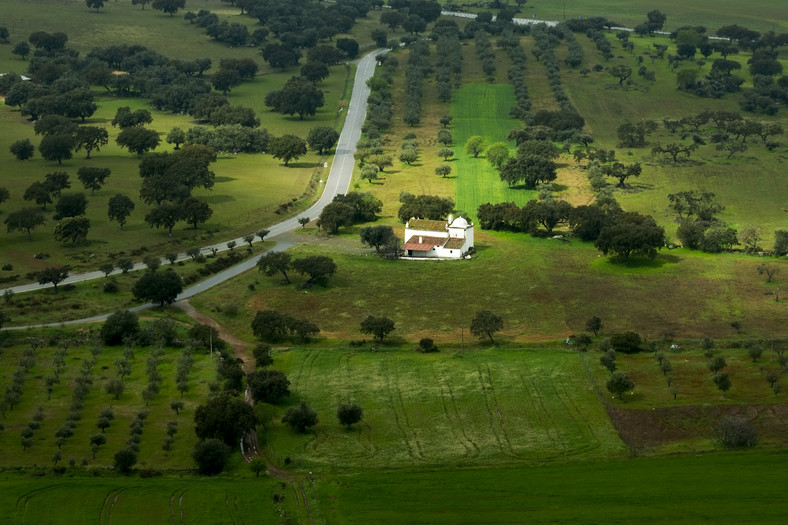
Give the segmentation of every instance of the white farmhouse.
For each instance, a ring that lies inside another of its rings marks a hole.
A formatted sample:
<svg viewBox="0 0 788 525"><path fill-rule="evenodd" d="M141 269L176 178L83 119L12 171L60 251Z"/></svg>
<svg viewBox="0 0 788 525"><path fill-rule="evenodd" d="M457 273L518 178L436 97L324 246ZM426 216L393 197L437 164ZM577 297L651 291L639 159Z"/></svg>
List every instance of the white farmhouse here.
<svg viewBox="0 0 788 525"><path fill-rule="evenodd" d="M473 250L474 244L474 225L461 217L454 218L451 214L446 221L411 218L405 225L405 242L402 247L406 257L423 258L435 258L460 259Z"/></svg>

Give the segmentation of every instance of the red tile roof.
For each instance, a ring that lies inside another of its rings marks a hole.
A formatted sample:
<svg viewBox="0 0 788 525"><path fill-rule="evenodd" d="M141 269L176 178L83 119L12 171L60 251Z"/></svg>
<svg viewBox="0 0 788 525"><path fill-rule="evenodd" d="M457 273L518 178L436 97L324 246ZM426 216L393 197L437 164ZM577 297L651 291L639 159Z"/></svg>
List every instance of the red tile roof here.
<svg viewBox="0 0 788 525"><path fill-rule="evenodd" d="M435 246L443 246L447 238L422 236L413 236L402 245L402 250L429 251ZM419 242L420 238L421 237L421 242Z"/></svg>

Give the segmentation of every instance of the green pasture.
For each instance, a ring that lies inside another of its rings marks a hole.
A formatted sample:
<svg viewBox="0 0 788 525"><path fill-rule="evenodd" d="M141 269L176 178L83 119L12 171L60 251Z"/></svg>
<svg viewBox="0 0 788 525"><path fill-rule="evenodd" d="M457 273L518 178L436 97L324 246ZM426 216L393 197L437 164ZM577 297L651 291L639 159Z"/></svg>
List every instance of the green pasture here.
<svg viewBox="0 0 788 525"><path fill-rule="evenodd" d="M103 262L134 249L144 249L154 253L181 251L191 245L204 245L253 232L282 218L276 212L279 204L298 201L290 213L303 209L322 188L317 182L328 174L322 163L327 157L311 152L287 166L265 154L256 155L221 153L211 168L216 174L215 186L210 190L196 189L194 195L206 201L214 211L213 216L196 230L183 223L178 223L170 239L165 231L151 228L143 219L151 207L138 201L140 182L137 156L119 148L115 142L119 130L109 125L118 107L129 106L133 109L150 109L145 100L134 98L118 98L97 90L98 111L85 124L107 127L110 142L87 161L83 152L76 152L73 159L64 161L62 165L42 160L38 153L29 161L17 161L7 147L14 141L27 137L37 146L40 141L34 134L33 125L22 118L17 110L7 106L0 106L0 161L5 165L2 185L11 191L11 198L0 206L0 217L32 204L22 199L23 192L34 180L43 180L45 173L64 171L70 175L71 187L67 192L85 191L76 175L81 166L107 167L113 171L103 188L88 197L87 216L92 220L87 244L55 243L52 234L57 223L50 218L32 233L31 241L23 231L0 234L0 262L14 265L13 273L23 276L28 272L40 270L53 262L70 265L77 271L92 271ZM302 120L281 116L263 108L264 93L283 84L291 73L260 76L238 88L238 93L231 93L232 103L254 107L264 126L274 135L293 133L303 136L314 126L323 125L340 127L345 113L337 111L350 96L353 69L338 65L324 84L326 91L326 105L314 118ZM118 192L132 197L136 205L123 231L107 218L107 202ZM170 151L172 146L163 142L167 132L174 127L189 128L196 124L187 117L151 110L154 118L152 126L160 132L162 143L156 151ZM33 260L32 254L49 253L51 260Z"/></svg>
<svg viewBox="0 0 788 525"><path fill-rule="evenodd" d="M268 277L253 271L193 298L193 303L206 311L232 300L241 308L236 318L217 313L217 318L234 332L251 338L250 322L257 310L272 309L312 320L323 330L321 336L330 339L360 339L359 322L367 315L385 315L395 321L397 329L392 335L414 342L423 336L456 343L465 329L465 342L473 341L466 330L477 309L489 308L504 318L503 341L539 341L561 339L573 333L583 332L586 320L595 314L602 318L608 331L633 330L654 339L670 332L680 337L728 337L736 335L729 322L739 320L746 335L785 335L785 302L763 294L781 286L788 271L785 260L769 262L783 269L774 283L767 284L757 271L761 258L730 254L712 255L681 249L665 250L654 260L635 258L626 265L609 260L587 243L532 238L526 234L476 233L477 255L470 261L388 261L375 256L373 251L356 248L360 253L301 247L293 249L293 258L316 253L331 256L337 264L337 274L329 279L327 288L298 289L303 279L295 274L292 285L284 285L280 276ZM353 235L347 235L348 245L353 246Z"/></svg>
<svg viewBox="0 0 788 525"><path fill-rule="evenodd" d="M121 356L121 347L104 347L92 370L93 383L86 397L79 422L73 434L62 447L61 465L68 465L71 458L80 466L100 468L112 466L115 452L126 447L130 424L138 412L147 411L138 458L138 468L175 469L194 468L191 452L198 439L192 430L194 410L207 396L209 383L215 380L215 365L207 354L193 353L194 364L189 377L189 389L183 397L185 407L178 416L170 407L170 402L181 398L175 381L177 361L182 350L166 348L160 359L158 370L163 380L159 395L146 407L140 393L147 386L146 361L150 354L150 348L136 348L130 376L125 378L125 392L116 400L104 390L107 380L116 376L115 359ZM4 430L0 432L0 466L6 468L29 466L51 467L57 450L55 432L66 423L72 400L72 383L81 368L83 359L90 358L89 348L84 346L69 347L60 383L55 385L51 399L47 399L45 377L52 374L52 359L55 347L45 346L37 349L35 366L27 374L19 404L5 411ZM5 348L0 356L0 389L9 386L24 344ZM115 416L105 433L107 440L93 459L88 438L101 430L95 426L98 416L107 407L113 407ZM44 418L39 429L34 431L33 445L25 451L21 445L19 432L26 427L39 406L43 408ZM172 420L179 422L172 451L167 453L160 447L166 437L167 423Z"/></svg>
<svg viewBox="0 0 788 525"><path fill-rule="evenodd" d="M65 32L69 38L68 46L77 50L84 55L94 48L120 43L143 45L173 58L188 60L200 57L210 58L216 67L222 57L255 58L264 67L268 67L259 55L259 49L254 47L234 48L209 38L203 29L189 23L182 18L187 11L208 10L219 15L221 19L247 25L252 32L257 20L247 16L240 16L240 10L218 0L189 0L186 7L172 17L154 9L148 4L144 10L128 2L105 2L105 6L98 11L86 7L85 2L80 0L43 0L34 4L26 2L3 2L3 25L9 29L11 44L27 39L34 31ZM19 70L19 58L10 54L10 45L5 53L0 53L0 70Z"/></svg>
<svg viewBox="0 0 788 525"><path fill-rule="evenodd" d="M663 226L672 238L675 234L674 216L668 209L668 194L696 189L704 189L715 193L718 201L726 207L720 218L740 230L749 225L761 227L764 249L771 249L776 229L785 228L785 202L784 195L788 194L788 182L784 176L785 136L775 138L784 144L773 151L768 151L758 136L747 139L748 150L727 159L727 152L716 151L714 144L703 145L689 159L674 164L663 156L654 156L650 148L657 143L681 142L679 135L671 135L662 125L663 118L676 119L706 111L737 111L746 118L788 126L788 118L784 111L773 117L741 112L738 104L742 94L730 94L722 99L701 98L676 89L676 72L671 72L666 61L646 58L642 64L657 74L654 85L634 74L631 86L619 87L618 81L606 72L592 72L585 78L576 70L563 68L564 85L586 121L586 127L597 140L594 147L617 148L618 158L625 162L641 162L644 167L642 177L627 180L628 189L616 191L616 197L624 208L650 214ZM661 127L649 137L650 144L643 148L623 149L617 147L616 127L625 122L636 122L642 119L654 119ZM651 48L653 42L673 44L665 38L643 38L632 36L636 52L631 56L621 48L617 39L611 37L615 58L605 65L623 64L638 70L634 58ZM577 35L578 41L585 47L585 67L603 61L591 40L583 35ZM739 75L751 82L747 67L748 53L728 57L743 64ZM712 61L718 57L715 53L700 69L700 76L708 74ZM700 129L700 134L708 139L710 126ZM681 69L696 66L687 63Z"/></svg>
<svg viewBox="0 0 788 525"><path fill-rule="evenodd" d="M53 288L13 295L7 302L0 303L0 310L12 319L5 326L34 325L44 323L54 323L90 317L142 304L133 297L132 289L137 280L144 275L144 271L132 271L125 273L117 273L105 278L103 277L70 285L60 285L56 294ZM170 268L174 269L181 277L189 281L196 276L196 280L189 284L184 283L185 288L210 276L204 276L199 273L202 268L216 259L213 255L208 255L204 262L186 261L178 261L171 267L168 261L164 261L159 271L165 271ZM249 253L247 243L235 249L249 256L271 247L275 244L268 241L262 244L255 242L253 251ZM117 292L105 292L104 287L109 281L117 285ZM222 252L219 257L227 253ZM14 272L2 272L6 274Z"/></svg>
<svg viewBox="0 0 788 525"><path fill-rule="evenodd" d="M679 0L666 0L657 4L641 1L612 0L602 3L591 0L568 0L564 2L553 2L549 0L530 0L527 4L523 5L515 16L519 18L535 18L541 20L561 21L579 17L588 18L594 16L605 17L625 27L632 27L646 21L646 13L654 9L658 9L668 16L664 30L670 31L685 25L701 25L707 27L712 32L725 25L736 24L762 32L773 30L778 33L785 32L788 28L782 5L779 1L767 0L749 3L741 0L721 0L717 2L683 2ZM485 10L495 11L488 8L477 9L470 6L476 3L471 0L460 0L455 3L470 12ZM511 2L510 7L517 9Z"/></svg>
<svg viewBox="0 0 788 525"><path fill-rule="evenodd" d="M276 366L290 378L292 403L303 398L317 411L321 422L307 434L298 434L278 421L279 415L266 429L267 448L280 464L289 456L298 469L366 469L448 465L486 465L565 458L609 457L624 451L590 383L586 380L581 361L575 352L548 350L488 350L458 354L452 351L427 356L409 351L375 351L330 349L296 349L276 354ZM364 420L349 431L340 425L334 415L340 403L357 402L364 410Z"/></svg>
<svg viewBox="0 0 788 525"><path fill-rule="evenodd" d="M675 457L547 464L520 468L500 468L398 472L352 473L327 477L320 481L317 488L322 511L327 523L585 523L779 523L786 516L783 483L786 461L784 454L757 452Z"/></svg>
<svg viewBox="0 0 788 525"><path fill-rule="evenodd" d="M283 489L279 482L270 478L251 479L206 478L170 476L150 479L125 478L97 471L95 476L66 474L62 476L36 479L29 475L6 473L0 477L0 515L5 523L20 524L46 523L57 524L90 523L109 524L168 523L229 524L255 522L276 523L289 521L303 523L307 518L297 506L294 493L289 487ZM282 496L284 501L276 503L273 496Z"/></svg>

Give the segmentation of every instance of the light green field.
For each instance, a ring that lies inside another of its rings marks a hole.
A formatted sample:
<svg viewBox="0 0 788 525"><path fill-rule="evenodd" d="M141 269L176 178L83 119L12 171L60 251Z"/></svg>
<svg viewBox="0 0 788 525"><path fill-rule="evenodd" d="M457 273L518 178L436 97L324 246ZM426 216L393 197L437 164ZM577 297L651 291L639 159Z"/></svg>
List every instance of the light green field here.
<svg viewBox="0 0 788 525"><path fill-rule="evenodd" d="M403 468L411 466L465 465L489 465L566 458L606 457L620 454L624 449L585 375L580 359L575 352L548 350L495 350L468 352L464 358L452 352L424 355L407 350L381 353L336 349L294 350L275 355L276 365L290 378L292 398L306 400L319 413L320 423L313 431L301 436L275 420L266 431L268 448L279 462L289 456L298 469ZM340 426L335 416L338 404L354 402L364 407L364 420L349 432Z"/></svg>
<svg viewBox="0 0 788 525"><path fill-rule="evenodd" d="M285 522L288 518L297 523L305 523L306 517L296 505L294 493L289 488L283 489L277 481L267 478L241 480L222 478L173 477L146 479L117 477L97 471L97 477L67 475L59 478L35 479L19 474L7 473L0 479L0 515L5 523L22 524L48 523L55 524L96 523L102 524L177 523L233 524L254 522L265 523ZM283 502L275 503L273 495L283 496Z"/></svg>
<svg viewBox="0 0 788 525"><path fill-rule="evenodd" d="M452 163L456 173L455 188L457 208L475 217L479 205L489 202L495 203L500 202L513 201L522 206L529 200L535 198L535 191L509 188L505 182L501 181L497 170L489 164L483 154L476 158L465 151L465 142L471 136L480 135L486 138L487 145L497 142L507 142L506 137L511 130L523 126L519 121L507 117L509 110L515 101L511 85L501 84L471 84L454 91L451 108L453 135L457 160ZM512 155L516 153L513 143L508 143L513 150Z"/></svg>
<svg viewBox="0 0 788 525"><path fill-rule="evenodd" d="M785 512L783 483L786 461L783 453L753 453L647 459L640 458L602 462L560 463L525 468L403 472L361 473L330 477L318 483L318 494L327 523L490 523L732 523L778 523L783 521Z"/></svg>

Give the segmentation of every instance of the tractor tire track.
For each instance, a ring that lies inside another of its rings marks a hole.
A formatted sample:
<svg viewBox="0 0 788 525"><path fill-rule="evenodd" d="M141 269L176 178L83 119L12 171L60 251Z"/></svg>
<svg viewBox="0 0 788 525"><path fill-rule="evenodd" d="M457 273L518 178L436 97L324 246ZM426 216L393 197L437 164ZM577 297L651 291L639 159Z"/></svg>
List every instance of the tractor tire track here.
<svg viewBox="0 0 788 525"><path fill-rule="evenodd" d="M488 390L485 384L481 368L477 363L477 368L479 383L485 403L485 407L488 413L490 429L497 443L502 454L508 456L507 452L505 451L504 446L497 432L493 413L490 407L489 398L487 391Z"/></svg>
<svg viewBox="0 0 788 525"><path fill-rule="evenodd" d="M391 406L395 424L401 433L409 455L413 459L419 459L414 451L413 447L409 441L408 434L402 424L395 404L392 392L391 379L391 374L389 370L388 360L385 364L386 368L385 370L386 390L389 405Z"/></svg>
<svg viewBox="0 0 788 525"><path fill-rule="evenodd" d="M467 457L472 453L466 442L462 440L449 413L449 411L446 400L446 394L444 388L443 382L435 370L435 365L433 362L432 369L432 374L434 379L440 390L440 398L443 412L455 442L459 442L465 450L464 457Z"/></svg>
<svg viewBox="0 0 788 525"><path fill-rule="evenodd" d="M15 514L18 514L20 511L20 506L23 502L24 504L21 510L23 517L26 512L30 501L36 496L44 492L50 491L60 487L60 483L56 485L52 486L33 490L23 494L17 499L15 507Z"/></svg>
<svg viewBox="0 0 788 525"><path fill-rule="evenodd" d="M518 375L523 386L527 394L533 411L534 417L553 446L557 446L557 439L553 434L555 430L553 422L546 411L538 390L531 379L527 381L521 370L518 369ZM540 456L537 454L537 458Z"/></svg>
<svg viewBox="0 0 788 525"><path fill-rule="evenodd" d="M228 517L234 525L236 524L236 521L232 514L229 502L229 494L225 492L225 509L227 513Z"/></svg>
<svg viewBox="0 0 788 525"><path fill-rule="evenodd" d="M520 383L523 387L528 398L528 402L531 406L531 412L537 424L547 436L551 443L555 444L555 439L553 435L552 421L548 422L548 421L544 414L543 408L536 404L536 393L532 391L521 370L517 370L517 375L520 379ZM537 452L535 456L538 460L540 456Z"/></svg>
<svg viewBox="0 0 788 525"><path fill-rule="evenodd" d="M480 451L478 445L468 436L460 414L450 381L447 378L442 367L441 367L436 375L435 364L432 371L436 376L436 380L441 388L441 395L444 406L444 410L447 414L447 418L450 418L447 409L443 390L445 385L451 405L451 411L455 420L457 421L460 433L464 441L463 445L471 458L479 457Z"/></svg>
<svg viewBox="0 0 788 525"><path fill-rule="evenodd" d="M179 511L180 521L181 525L185 525L184 518L184 516L183 499L187 491L188 490L184 490L181 494L178 501Z"/></svg>
<svg viewBox="0 0 788 525"><path fill-rule="evenodd" d="M514 451L503 421L503 416L498 403L497 398L492 380L489 364L485 364L487 386L485 383L484 372L478 364L478 368L482 384L485 389L485 399L487 404L487 408L490 415L490 423L495 429L495 416L490 408L489 400L491 397L497 416L497 426L506 443L505 447L496 432L496 438L501 448L502 453L507 456L515 458L520 458Z"/></svg>
<svg viewBox="0 0 788 525"><path fill-rule="evenodd" d="M602 443L588 419L584 415L577 404L574 397L567 391L567 386L565 382L562 382L561 387L564 397L571 406L573 414L576 414L575 420L578 427L585 427L592 438L596 443L596 447L592 448L601 448Z"/></svg>
<svg viewBox="0 0 788 525"><path fill-rule="evenodd" d="M111 523L112 513L117 502L120 494L124 489L121 489L117 491L116 492L112 502L109 507L107 517L107 524Z"/></svg>
<svg viewBox="0 0 788 525"><path fill-rule="evenodd" d="M487 377L489 382L490 391L492 392L492 396L496 410L498 415L500 428L509 448L510 454L512 457L519 458L519 455L516 454L512 445L504 424L502 413L500 409L492 380L490 366L486 364Z"/></svg>
<svg viewBox="0 0 788 525"><path fill-rule="evenodd" d="M299 481L295 481L293 485L297 485L298 491L299 491L303 501L303 505L311 523L314 525L315 522L310 509L308 502L307 496L303 487L302 483Z"/></svg>
<svg viewBox="0 0 788 525"><path fill-rule="evenodd" d="M412 425L402 397L402 390L399 385L399 366L398 368L399 361L395 359L395 378L397 394L397 398L404 417L406 426L411 434L412 434L415 445L418 452L419 459L424 460L424 454L421 442L417 433Z"/></svg>

